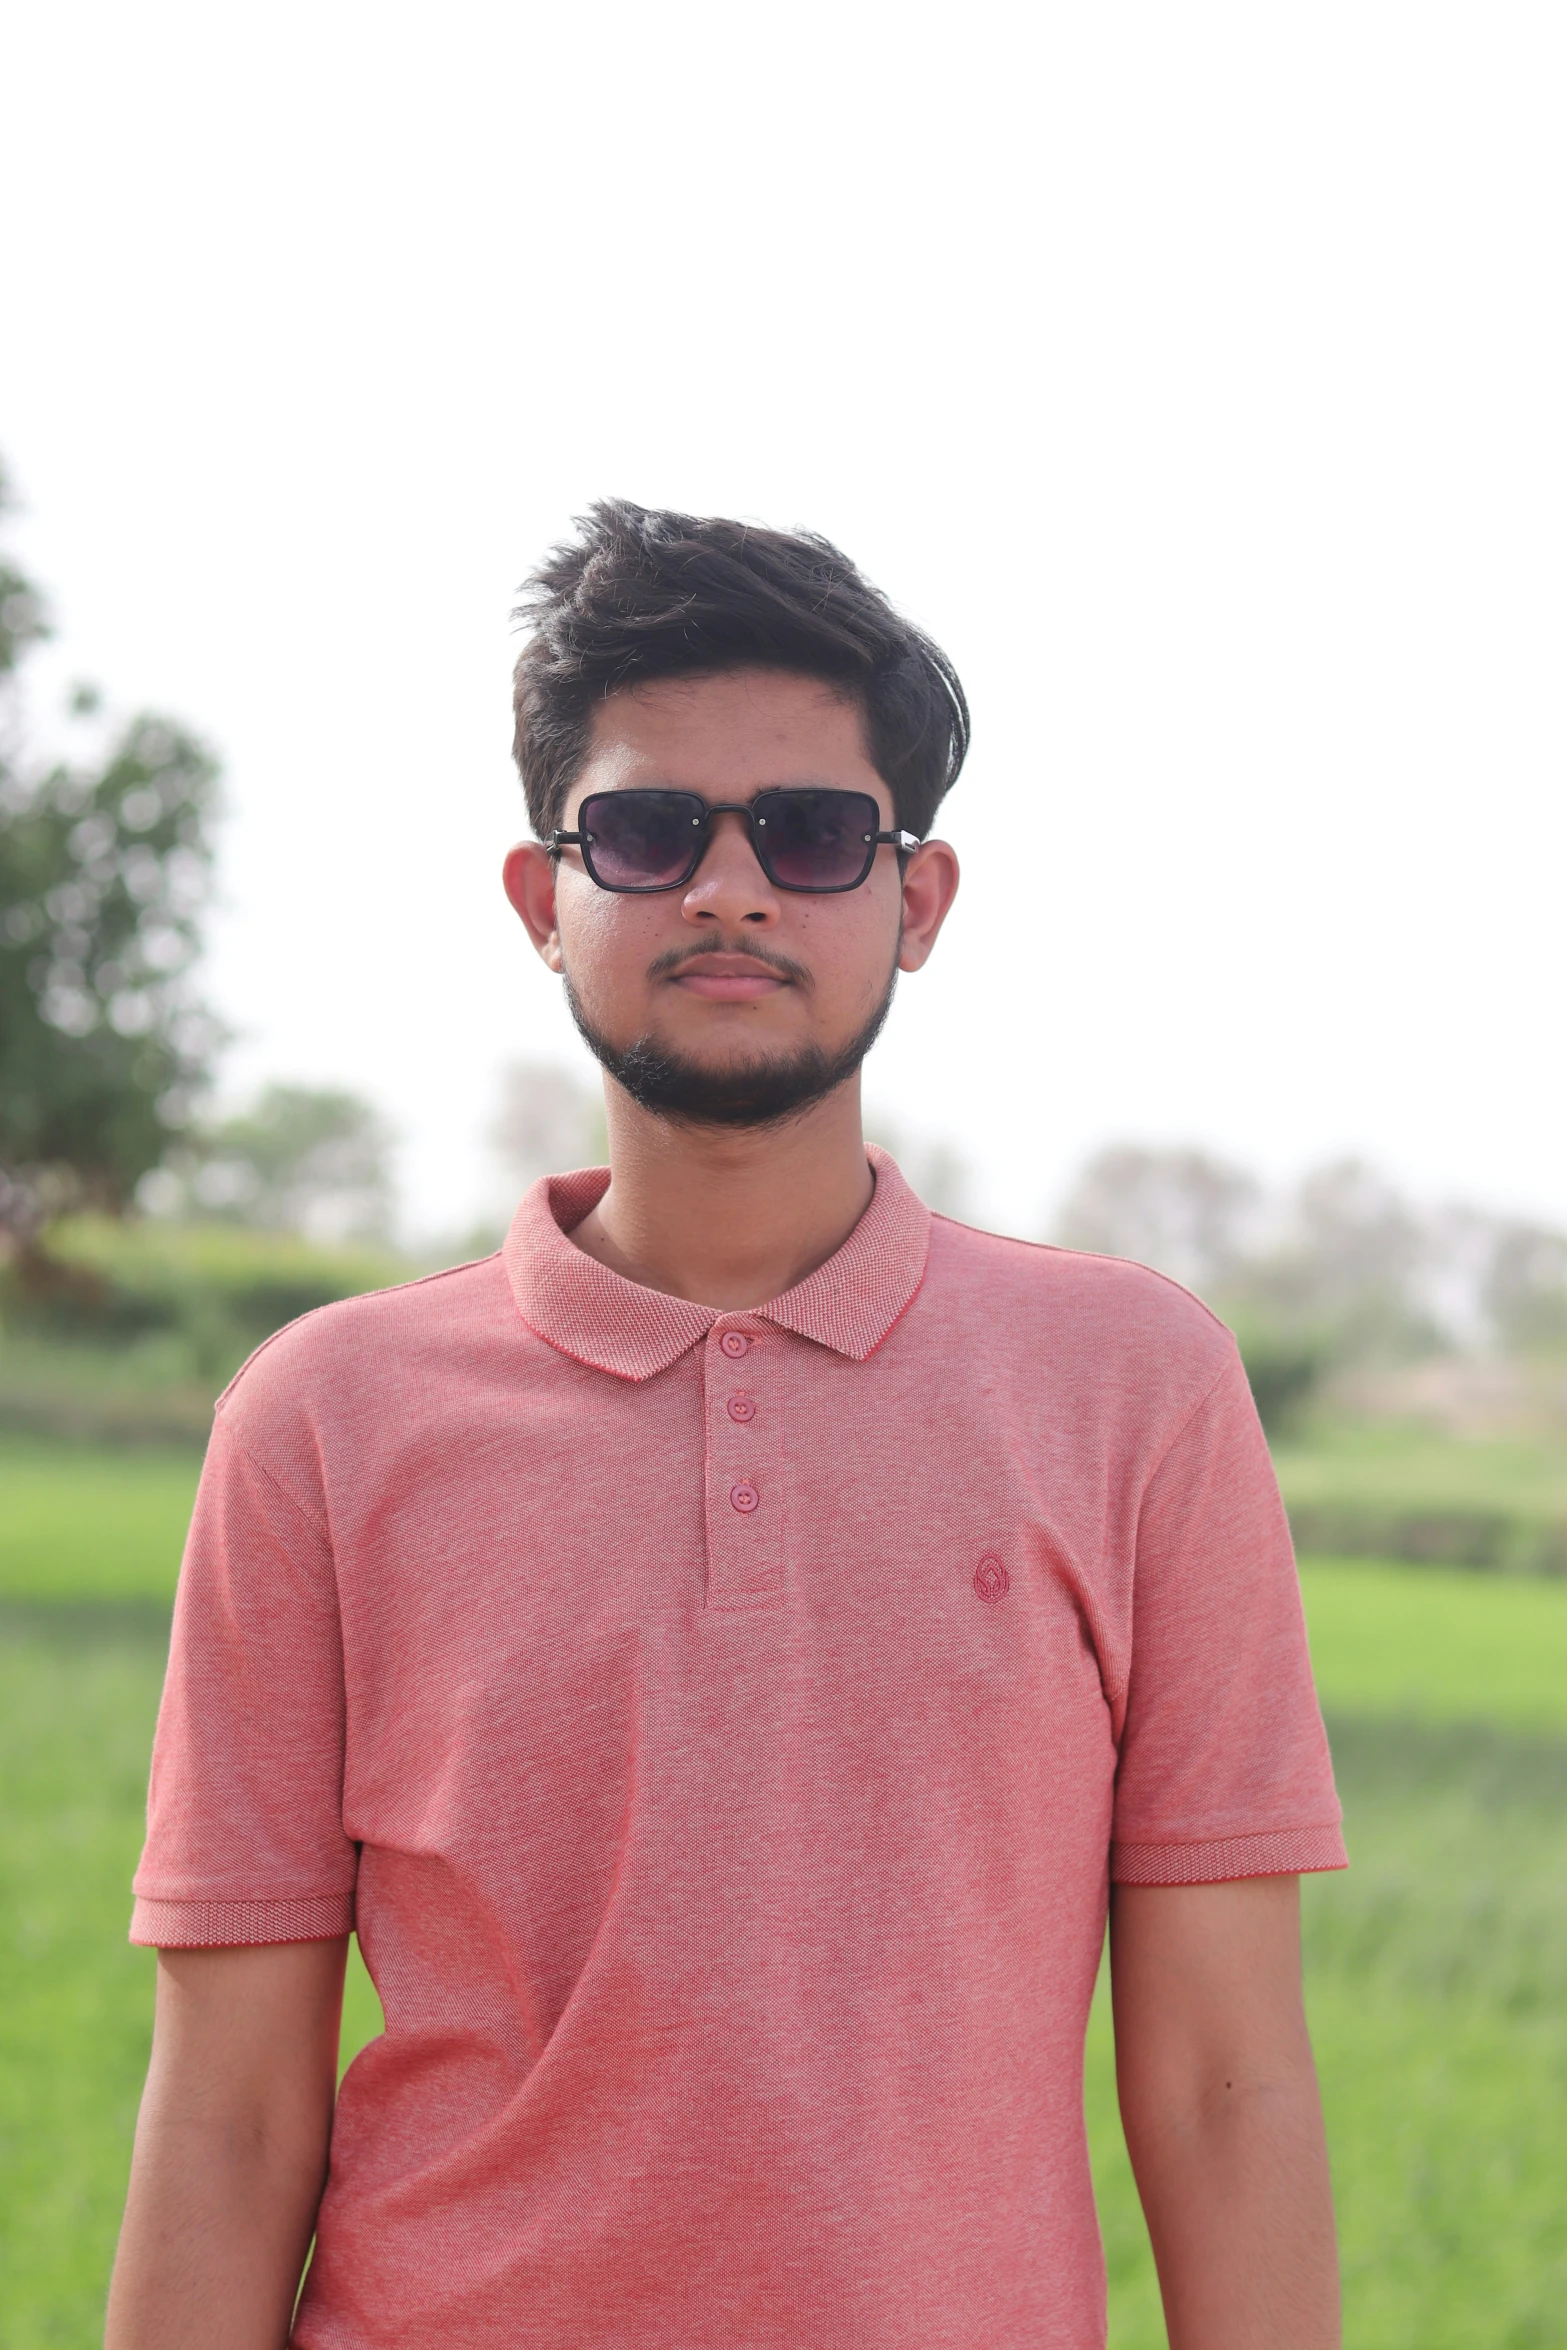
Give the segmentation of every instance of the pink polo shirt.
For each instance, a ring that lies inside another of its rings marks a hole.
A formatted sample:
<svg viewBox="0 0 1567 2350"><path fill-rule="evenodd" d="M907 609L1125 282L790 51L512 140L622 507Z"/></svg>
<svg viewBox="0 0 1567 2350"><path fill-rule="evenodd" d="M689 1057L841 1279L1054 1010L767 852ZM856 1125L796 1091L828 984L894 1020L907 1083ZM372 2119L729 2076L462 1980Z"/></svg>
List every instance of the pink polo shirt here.
<svg viewBox="0 0 1567 2350"><path fill-rule="evenodd" d="M180 1580L132 1939L168 1947L359 1935L387 2020L342 2083L318 2236L292 2339L303 2350L1083 2350L1104 2341L1104 2276L1085 2145L1081 2059L1111 1880L1175 1884L1343 1865L1336 1804L1284 1515L1233 1340L1189 1294L1138 1266L1000 1239L932 1216L878 1151L874 1201L837 1255L768 1307L720 1313L627 1283L565 1237L607 1185L603 1169L537 1184L495 1258L309 1315L264 1345L221 1399Z"/></svg>

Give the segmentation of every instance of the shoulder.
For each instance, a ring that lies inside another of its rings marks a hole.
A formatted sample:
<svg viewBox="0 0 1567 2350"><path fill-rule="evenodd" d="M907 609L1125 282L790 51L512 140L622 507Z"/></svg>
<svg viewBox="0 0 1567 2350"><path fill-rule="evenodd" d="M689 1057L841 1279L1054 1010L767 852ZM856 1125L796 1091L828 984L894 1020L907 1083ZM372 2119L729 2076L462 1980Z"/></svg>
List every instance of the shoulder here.
<svg viewBox="0 0 1567 2350"><path fill-rule="evenodd" d="M1149 1378L1195 1395L1215 1383L1238 1358L1233 1334L1202 1301L1169 1277L1136 1262L988 1233L939 1216L933 1218L930 1272L940 1306L976 1321L1002 1345L1049 1361L1053 1368L1140 1382Z"/></svg>
<svg viewBox="0 0 1567 2350"><path fill-rule="evenodd" d="M216 1402L217 1421L242 1443L256 1450L284 1426L384 1415L389 1407L408 1413L436 1386L462 1378L464 1367L486 1351L486 1343L518 1327L499 1253L484 1259L317 1308L276 1331L247 1359Z"/></svg>

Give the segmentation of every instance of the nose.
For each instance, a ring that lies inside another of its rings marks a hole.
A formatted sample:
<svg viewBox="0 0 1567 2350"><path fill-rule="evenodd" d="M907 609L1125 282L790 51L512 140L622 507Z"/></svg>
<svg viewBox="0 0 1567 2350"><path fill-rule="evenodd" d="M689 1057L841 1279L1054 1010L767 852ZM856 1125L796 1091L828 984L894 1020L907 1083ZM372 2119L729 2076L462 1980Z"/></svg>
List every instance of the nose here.
<svg viewBox="0 0 1567 2350"><path fill-rule="evenodd" d="M772 928L780 921L782 910L778 896L756 858L746 818L730 810L713 818L707 851L681 902L683 917L696 926Z"/></svg>

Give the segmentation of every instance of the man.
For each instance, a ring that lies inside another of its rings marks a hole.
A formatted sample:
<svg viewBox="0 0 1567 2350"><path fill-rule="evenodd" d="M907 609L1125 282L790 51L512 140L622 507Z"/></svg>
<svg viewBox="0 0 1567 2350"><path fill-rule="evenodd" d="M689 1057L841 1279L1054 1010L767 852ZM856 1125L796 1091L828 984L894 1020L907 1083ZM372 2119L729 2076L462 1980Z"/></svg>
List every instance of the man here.
<svg viewBox="0 0 1567 2350"><path fill-rule="evenodd" d="M1003 1240L933 1217L860 1133L859 1070L902 972L931 954L958 883L953 851L927 835L967 744L967 711L952 667L827 543L606 503L536 576L516 695L516 750L536 835L507 858L506 891L605 1070L610 1165L537 1184L495 1258L306 1317L260 1349L221 1399L182 1574L132 1938L160 1948L156 2036L111 2304L111 2350L947 2350L1088 2350L1104 2340L1104 2282L1081 2116L1083 2036L1109 1906L1121 2103L1176 2350L1326 2350L1337 2338L1333 2233L1321 2121L1300 1996L1297 1873L1344 1861L1287 1530L1231 1337L1187 1294L1142 1268ZM346 1936L356 1926L387 2026L332 2093Z"/></svg>

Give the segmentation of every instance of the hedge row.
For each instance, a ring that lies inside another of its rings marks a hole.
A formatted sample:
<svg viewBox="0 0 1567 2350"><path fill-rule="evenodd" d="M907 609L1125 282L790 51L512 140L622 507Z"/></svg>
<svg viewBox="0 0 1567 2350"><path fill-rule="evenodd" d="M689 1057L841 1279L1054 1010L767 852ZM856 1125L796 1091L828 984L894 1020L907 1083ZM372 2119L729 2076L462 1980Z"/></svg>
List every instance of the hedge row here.
<svg viewBox="0 0 1567 2350"><path fill-rule="evenodd" d="M1355 1502L1316 1501L1288 1508L1295 1545L1301 1554L1389 1559L1531 1575L1567 1575L1567 1522L1495 1510L1451 1508L1407 1509Z"/></svg>

